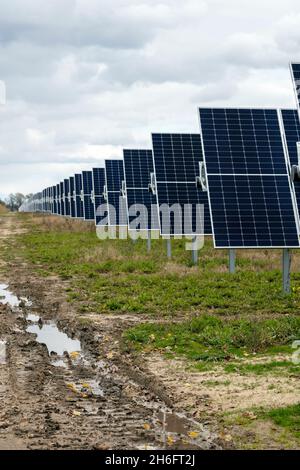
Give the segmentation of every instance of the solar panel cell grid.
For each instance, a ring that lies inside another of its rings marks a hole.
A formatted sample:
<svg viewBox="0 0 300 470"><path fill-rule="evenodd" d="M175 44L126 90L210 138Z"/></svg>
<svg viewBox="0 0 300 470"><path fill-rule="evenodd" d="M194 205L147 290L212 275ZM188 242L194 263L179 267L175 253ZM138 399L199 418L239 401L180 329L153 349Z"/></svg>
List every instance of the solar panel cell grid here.
<svg viewBox="0 0 300 470"><path fill-rule="evenodd" d="M61 209L60 213L63 217L65 214L65 209L64 192L64 183L62 182L60 182L60 196L61 206L60 210Z"/></svg>
<svg viewBox="0 0 300 470"><path fill-rule="evenodd" d="M74 181L74 177L70 177L69 180L69 185L70 203L70 215L73 219L74 218L76 217L75 204L74 192L75 186Z"/></svg>
<svg viewBox="0 0 300 470"><path fill-rule="evenodd" d="M150 173L154 172L153 165L153 158L151 150L137 149L123 149L124 161L124 169L126 180L126 188L147 188L150 181Z"/></svg>
<svg viewBox="0 0 300 470"><path fill-rule="evenodd" d="M82 175L80 174L75 174L74 178L75 184L75 209L76 217L78 218L82 218L84 217L84 213L83 202L81 198L82 182Z"/></svg>
<svg viewBox="0 0 300 470"><path fill-rule="evenodd" d="M122 181L125 179L124 174L124 168L122 160L105 160L105 179L107 194L107 198L109 218L109 225L114 226L127 226L127 209L126 202L125 198L121 196Z"/></svg>
<svg viewBox="0 0 300 470"><path fill-rule="evenodd" d="M82 187L84 198L83 205L83 209L84 219L87 220L93 220L95 219L95 215L94 204L91 198L93 187L92 171L83 171L82 174Z"/></svg>
<svg viewBox="0 0 300 470"><path fill-rule="evenodd" d="M202 146L201 141L200 134L152 134L153 152L153 158L156 178L157 198L158 205L161 209L162 204L166 204L171 208L172 204L177 204L181 206L182 219L180 223L175 224L171 220L171 225L163 223L163 216L160 211L160 230L162 235L192 235L211 234L211 226L207 192L196 187L196 178L200 172L200 164L203 160ZM201 212L199 206L204 206L204 220L198 220ZM192 209L185 207L186 203L192 205ZM189 227L188 231L185 229Z"/></svg>
<svg viewBox="0 0 300 470"><path fill-rule="evenodd" d="M159 226L157 204L157 197L149 191L148 187L150 182L150 174L154 172L152 150L144 149L123 149L124 163L124 169L126 184L126 193L129 221L129 229L154 230L158 230ZM143 211L140 217L141 222L140 227L136 227L135 221L139 214L135 214L134 210L136 205L142 205Z"/></svg>
<svg viewBox="0 0 300 470"><path fill-rule="evenodd" d="M289 166L298 165L298 160L297 147L296 143L300 141L300 125L299 116L297 110L281 110L281 117L284 131L284 135L285 143L289 160ZM300 215L300 181L294 181L293 186L295 192L298 211Z"/></svg>
<svg viewBox="0 0 300 470"><path fill-rule="evenodd" d="M103 216L99 214L101 214L100 209L102 205L103 208L103 204L106 204L103 195L105 183L105 172L104 168L93 168L92 172L93 174L93 191L94 195L95 213L95 224L97 225L101 223L101 222L106 216L107 215L105 211L103 211Z"/></svg>

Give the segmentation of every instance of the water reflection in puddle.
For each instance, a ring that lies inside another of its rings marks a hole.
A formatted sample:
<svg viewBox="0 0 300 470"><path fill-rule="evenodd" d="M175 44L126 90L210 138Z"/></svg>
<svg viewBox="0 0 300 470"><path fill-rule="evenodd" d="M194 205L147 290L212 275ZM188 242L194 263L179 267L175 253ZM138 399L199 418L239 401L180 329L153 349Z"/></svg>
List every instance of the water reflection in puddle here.
<svg viewBox="0 0 300 470"><path fill-rule="evenodd" d="M198 422L193 419L189 418L182 414L170 411L159 410L154 420L155 427L160 428L161 439L166 449L170 445L174 446L178 449L198 449L205 448L205 441L208 440L209 435L207 430Z"/></svg>
<svg viewBox="0 0 300 470"><path fill-rule="evenodd" d="M4 284L0 284L0 303L6 305L8 304L11 307L19 307L20 303L21 303L20 299L9 291L6 289L8 289L8 285Z"/></svg>
<svg viewBox="0 0 300 470"><path fill-rule="evenodd" d="M36 323L40 320L40 317L37 315L30 313L26 316L26 320L29 322Z"/></svg>
<svg viewBox="0 0 300 470"><path fill-rule="evenodd" d="M60 332L55 323L51 322L46 323L36 324L32 324L27 327L26 331L37 335L36 340L38 342L46 345L49 354L53 353L59 356L63 356L65 352L69 353L79 352L81 349L81 345L79 340L69 338L66 333Z"/></svg>

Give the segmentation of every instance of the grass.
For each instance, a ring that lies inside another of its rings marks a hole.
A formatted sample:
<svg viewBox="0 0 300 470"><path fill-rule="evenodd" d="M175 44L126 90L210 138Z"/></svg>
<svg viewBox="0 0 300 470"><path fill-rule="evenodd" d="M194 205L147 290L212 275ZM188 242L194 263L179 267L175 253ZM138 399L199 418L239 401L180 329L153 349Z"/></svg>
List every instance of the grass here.
<svg viewBox="0 0 300 470"><path fill-rule="evenodd" d="M126 347L130 349L161 350L170 355L183 355L197 364L232 361L236 357L242 357L247 352L254 353L289 347L292 341L300 338L300 318L297 314L300 291L298 285L300 278L298 273L293 275L294 290L291 295L283 295L280 270L281 252L274 250L240 251L237 256L238 266L236 275L229 274L227 252L213 249L212 240L207 240L199 255L199 267L191 266L191 254L185 250L185 240L173 240L173 257L171 261L167 259L165 241L153 240L151 254L147 253L145 240L140 240L133 244L131 240L98 240L93 224L55 217L18 214L19 219L28 231L17 236L14 242L18 249L17 255L26 259L41 276L57 275L66 281L66 294L69 302L75 302L80 313L118 314L127 313L142 315L147 321L124 333ZM252 373L261 373L272 366L252 367ZM15 250L5 248L2 256L15 256ZM298 253L294 257L294 265L299 266ZM236 364L242 374L248 372ZM157 323L157 319L164 319L163 323ZM277 365L274 370L282 366Z"/></svg>
<svg viewBox="0 0 300 470"><path fill-rule="evenodd" d="M162 324L144 323L126 331L124 335L128 345L136 349L157 350L172 352L177 355L182 355L193 361L220 362L232 360L238 357L242 357L246 354L268 352L271 347L290 345L294 339L300 337L300 317L294 316L288 316L280 318L264 319L253 321L249 319L226 319L213 316L202 315L189 321L178 323ZM270 365L264 365L255 366L249 365L249 371L258 373L265 369L271 369ZM233 372L235 367L243 372L242 365L231 365L232 369L228 368L226 372ZM279 367L283 365L278 363L272 365Z"/></svg>
<svg viewBox="0 0 300 470"><path fill-rule="evenodd" d="M293 434L295 437L300 438L300 403L295 405L281 408L276 408L269 411L264 414L264 417L272 420L275 424L284 428Z"/></svg>
<svg viewBox="0 0 300 470"><path fill-rule="evenodd" d="M273 376L275 374L281 375L284 373L290 375L300 375L300 365L292 364L291 361L284 360L282 361L272 361L264 363L250 364L237 364L239 363L227 364L224 368L225 372L230 373L238 373L241 375L246 375L250 374L261 375L267 374L271 372Z"/></svg>
<svg viewBox="0 0 300 470"><path fill-rule="evenodd" d="M154 240L151 254L146 253L146 242L141 240L134 244L129 240L98 240L92 225L59 218L27 216L21 213L23 223L28 227L29 232L19 237L18 244L21 248L21 255L32 263L42 275L56 274L70 281L69 300L80 302L82 311L92 311L100 313L131 313L146 314L155 317L171 317L209 313L224 315L253 314L269 314L274 312L281 314L293 313L299 304L299 274L294 275L293 283L297 287L290 296L282 295L280 264L280 252L275 251L238 252L238 269L235 275L229 275L227 252L213 249L212 240L207 240L204 249L199 252L199 267L191 266L191 254L184 249L184 240L173 240L173 258L171 262L167 260L165 242L161 240Z"/></svg>

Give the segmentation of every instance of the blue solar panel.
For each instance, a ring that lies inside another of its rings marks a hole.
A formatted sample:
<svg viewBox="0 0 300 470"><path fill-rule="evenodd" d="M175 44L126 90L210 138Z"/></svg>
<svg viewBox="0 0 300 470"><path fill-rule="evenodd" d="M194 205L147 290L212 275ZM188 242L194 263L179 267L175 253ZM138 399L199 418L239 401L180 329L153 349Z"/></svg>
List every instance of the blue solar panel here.
<svg viewBox="0 0 300 470"><path fill-rule="evenodd" d="M294 90L296 98L298 109L299 111L300 109L300 63L292 63L290 67L291 69L292 78L293 82Z"/></svg>
<svg viewBox="0 0 300 470"><path fill-rule="evenodd" d="M106 194L108 206L109 226L127 226L127 211L126 200L121 194L122 183L125 179L124 174L123 160L105 160L105 170Z"/></svg>
<svg viewBox="0 0 300 470"><path fill-rule="evenodd" d="M106 212L102 211L103 216L101 216L100 208L104 209L104 204L107 212L107 205L103 195L105 184L105 172L104 168L92 168L93 178L93 192L95 211L95 224L97 225L101 224L101 222L106 216Z"/></svg>
<svg viewBox="0 0 300 470"><path fill-rule="evenodd" d="M159 225L156 195L151 194L148 189L130 188L126 188L126 192L128 211L128 216L129 230L159 230ZM136 224L138 219L138 227Z"/></svg>
<svg viewBox="0 0 300 470"><path fill-rule="evenodd" d="M75 189L74 187L75 206L75 210L76 218L83 218L84 216L83 200L81 192L82 190L82 175L80 174L75 174L74 177Z"/></svg>
<svg viewBox="0 0 300 470"><path fill-rule="evenodd" d="M93 186L92 171L83 171L82 174L82 181L83 201L84 219L87 220L94 220L95 218L94 204L91 198L92 194Z"/></svg>
<svg viewBox="0 0 300 470"><path fill-rule="evenodd" d="M123 152L124 165L124 169L126 181L126 188L148 188L150 181L150 173L153 173L154 170L153 165L153 161L152 150L140 149L124 149Z"/></svg>
<svg viewBox="0 0 300 470"><path fill-rule="evenodd" d="M75 185L74 176L71 176L69 179L69 190L70 208L70 215L73 219L74 218L76 217L75 204L75 198L74 193Z"/></svg>
<svg viewBox="0 0 300 470"><path fill-rule="evenodd" d="M287 146L289 161L290 165L298 165L297 145L295 144L300 141L300 123L298 114L297 110L286 109L280 111L283 125L286 146Z"/></svg>
<svg viewBox="0 0 300 470"><path fill-rule="evenodd" d="M281 118L284 131L284 139L287 151L289 162L290 170L293 165L298 165L297 142L300 142L300 126L299 115L297 110L281 110ZM300 213L300 181L295 179L293 186L295 193L297 204L298 210L299 215Z"/></svg>
<svg viewBox="0 0 300 470"><path fill-rule="evenodd" d="M53 214L57 214L57 187L55 184L52 188L53 203L52 208L52 212Z"/></svg>
<svg viewBox="0 0 300 470"><path fill-rule="evenodd" d="M124 172L123 161L121 160L105 160L105 170L106 182L107 190L110 192L120 192L122 184L122 182L124 179Z"/></svg>
<svg viewBox="0 0 300 470"><path fill-rule="evenodd" d="M46 190L44 190L46 189L42 190L42 211L46 211Z"/></svg>
<svg viewBox="0 0 300 470"><path fill-rule="evenodd" d="M199 235L203 234L207 235L211 234L211 226L207 193L196 187L196 179L200 171L200 164L203 160L201 141L199 134L152 134L153 156L155 171L158 208L160 208L160 230L162 235ZM175 203L180 209L182 215L177 218L177 223L172 216L168 224L163 218L162 207L166 204L170 210ZM204 221L202 216L201 207L204 207ZM197 226L197 222L201 219Z"/></svg>
<svg viewBox="0 0 300 470"><path fill-rule="evenodd" d="M70 216L70 207L69 190L69 179L64 179L64 194L65 212L65 216Z"/></svg>
<svg viewBox="0 0 300 470"><path fill-rule="evenodd" d="M60 208L60 215L64 216L65 214L65 209L64 192L64 183L62 182L60 182L60 203L61 201Z"/></svg>
<svg viewBox="0 0 300 470"><path fill-rule="evenodd" d="M57 206L57 214L60 215L61 215L61 207L60 190L60 184L57 184L56 186L56 190Z"/></svg>
<svg viewBox="0 0 300 470"><path fill-rule="evenodd" d="M282 139L277 110L259 109L216 109L200 108L200 125L203 144L209 198L215 246L219 248L283 248L300 246L296 223L297 217L295 210Z"/></svg>
<svg viewBox="0 0 300 470"><path fill-rule="evenodd" d="M152 151L143 149L123 149L124 163L124 169L126 185L126 194L128 210L128 215L129 229L151 230L158 230L159 226L157 202L156 194L149 192L150 175L154 172ZM137 214L135 209L142 204L143 209L141 214ZM136 220L138 215L139 217L140 223L139 227L136 227Z"/></svg>
<svg viewBox="0 0 300 470"><path fill-rule="evenodd" d="M48 209L49 213L52 213L53 207L53 203L52 190L52 186L48 188L49 194L49 204Z"/></svg>

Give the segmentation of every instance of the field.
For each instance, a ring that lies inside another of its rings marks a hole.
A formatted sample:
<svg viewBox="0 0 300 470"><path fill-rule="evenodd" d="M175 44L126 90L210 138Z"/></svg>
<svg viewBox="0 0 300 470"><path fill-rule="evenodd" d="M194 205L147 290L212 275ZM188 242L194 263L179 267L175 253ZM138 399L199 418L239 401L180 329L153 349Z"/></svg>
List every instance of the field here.
<svg viewBox="0 0 300 470"><path fill-rule="evenodd" d="M199 266L192 266L190 252L184 250L184 240L172 240L172 260L167 260L165 241L153 240L151 253L147 253L145 241L117 240L100 241L96 236L93 225L55 217L23 214L13 215L2 215L2 226L18 227L2 239L0 254L1 279L10 278L16 287L21 283L33 298L37 293L37 284L47 291L47 299L62 298L69 307L65 315L75 330L86 326L93 331L104 330L107 337L105 357L121 367L138 368L142 375L152 377L156 387L154 391L176 411L183 412L214 431L222 448L300 448L300 425L299 392L300 365L291 357L296 350L292 348L293 342L300 339L300 254L293 252L292 273L292 292L289 296L282 293L281 267L281 251L237 251L237 274L228 273L228 252L214 249L211 239L207 239L204 247L199 253ZM126 357L127 366L120 360Z"/></svg>

